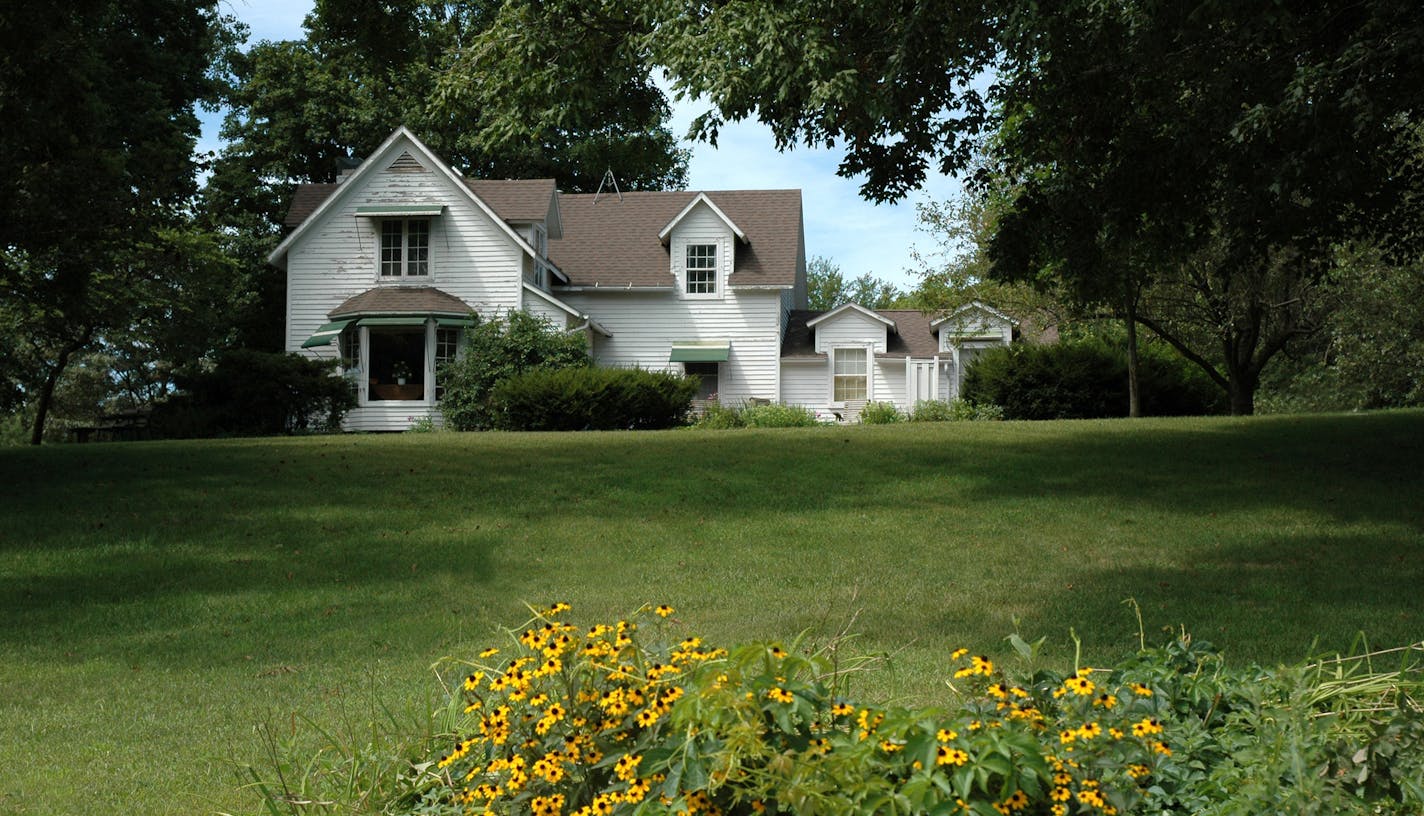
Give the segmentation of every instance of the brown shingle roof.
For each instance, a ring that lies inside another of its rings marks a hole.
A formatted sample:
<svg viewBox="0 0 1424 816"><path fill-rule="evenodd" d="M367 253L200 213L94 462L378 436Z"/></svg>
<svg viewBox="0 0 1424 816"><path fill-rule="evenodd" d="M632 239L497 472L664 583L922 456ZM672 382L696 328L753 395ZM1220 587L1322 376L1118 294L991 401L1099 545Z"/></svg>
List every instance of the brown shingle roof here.
<svg viewBox="0 0 1424 816"><path fill-rule="evenodd" d="M466 185L505 221L543 221L548 213L552 199L556 192L556 185L554 179L529 179L525 180L466 180Z"/></svg>
<svg viewBox="0 0 1424 816"><path fill-rule="evenodd" d="M564 238L550 242L550 258L570 279L571 286L674 286L668 248L659 241L658 233L699 194L692 191L671 192L630 192L619 195L565 194L559 197ZM800 190L707 191L708 198L747 235L748 242L735 245L735 269L728 283L733 286L746 285L792 286L795 282L802 222Z"/></svg>
<svg viewBox="0 0 1424 816"><path fill-rule="evenodd" d="M334 192L338 185L334 183L299 184L294 192L288 212L283 222L285 227L294 228L300 225L324 201Z"/></svg>
<svg viewBox="0 0 1424 816"><path fill-rule="evenodd" d="M895 322L896 330L887 335L887 352L876 354L878 358L902 358L907 356L928 359L940 353L938 338L928 324L938 315L912 310L874 310L880 315ZM826 359L826 354L815 352L813 329L806 327L807 322L827 312L816 310L794 310L790 313L781 353L781 357Z"/></svg>
<svg viewBox="0 0 1424 816"><path fill-rule="evenodd" d="M529 179L525 180L466 180L466 185L505 221L542 221L548 212L556 187L554 179ZM294 193L289 210L283 222L289 229L298 226L316 210L340 185L334 183L299 184Z"/></svg>
<svg viewBox="0 0 1424 816"><path fill-rule="evenodd" d="M465 315L471 311L471 307L458 298L433 287L393 286L382 286L368 290L345 301L329 313L330 319L357 314L399 314L403 313L426 314L436 313Z"/></svg>

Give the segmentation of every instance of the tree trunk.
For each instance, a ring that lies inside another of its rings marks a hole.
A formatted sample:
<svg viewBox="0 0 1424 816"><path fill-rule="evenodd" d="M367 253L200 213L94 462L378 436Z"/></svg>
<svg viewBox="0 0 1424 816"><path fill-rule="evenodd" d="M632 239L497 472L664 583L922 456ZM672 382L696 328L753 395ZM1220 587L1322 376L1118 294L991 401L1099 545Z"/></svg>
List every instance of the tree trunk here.
<svg viewBox="0 0 1424 816"><path fill-rule="evenodd" d="M1230 413L1234 416L1248 416L1254 414L1254 395L1259 383L1259 372L1252 370L1239 370L1233 367L1229 374L1229 386L1228 391L1230 403Z"/></svg>
<svg viewBox="0 0 1424 816"><path fill-rule="evenodd" d="M62 375L72 354L88 342L87 334L83 341L69 344L62 349L53 368L42 385L36 407L36 413L30 443L34 445L41 445L48 412L52 403L53 396L58 380Z"/></svg>
<svg viewBox="0 0 1424 816"><path fill-rule="evenodd" d="M1141 416L1140 404L1137 335L1136 324L1136 292L1128 297L1126 305L1127 355L1128 389L1128 416L1133 419Z"/></svg>

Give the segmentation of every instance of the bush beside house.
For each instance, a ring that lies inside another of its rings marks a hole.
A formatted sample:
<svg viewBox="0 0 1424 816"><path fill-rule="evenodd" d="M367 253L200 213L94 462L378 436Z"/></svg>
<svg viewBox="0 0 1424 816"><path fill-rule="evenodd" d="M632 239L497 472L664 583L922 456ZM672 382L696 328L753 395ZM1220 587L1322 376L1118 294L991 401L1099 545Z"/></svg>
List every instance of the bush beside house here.
<svg viewBox="0 0 1424 816"><path fill-rule="evenodd" d="M211 368L177 380L178 392L154 406L149 419L149 433L158 438L190 438L224 436L276 435L307 431L337 430L345 413L356 404L348 380L332 376L336 362L314 360L288 353L271 353L247 350L228 350L218 355Z"/></svg>
<svg viewBox="0 0 1424 816"><path fill-rule="evenodd" d="M670 428L684 424L698 389L698 381L680 375L636 369L576 367L560 369L536 369L502 380L491 392L489 404L495 427L506 430L543 431L654 429Z"/></svg>
<svg viewBox="0 0 1424 816"><path fill-rule="evenodd" d="M1006 419L1077 419L1127 416L1128 404L1126 351L1118 344L1093 338L1050 345L1018 345L985 351L969 365L965 374L963 396L971 402L1001 405ZM1215 384L1170 352L1144 345L1140 354L1139 381L1144 416L1172 416L1222 413L1225 396Z"/></svg>
<svg viewBox="0 0 1424 816"><path fill-rule="evenodd" d="M560 330L547 320L522 311L513 311L494 319L482 320L477 317L475 326L466 331L464 346L456 359L441 367L440 376L445 388L439 405L448 425L456 430L483 430L499 427L500 416L490 402L495 389L501 382L517 375L532 371L587 367L591 365L585 340L581 335Z"/></svg>

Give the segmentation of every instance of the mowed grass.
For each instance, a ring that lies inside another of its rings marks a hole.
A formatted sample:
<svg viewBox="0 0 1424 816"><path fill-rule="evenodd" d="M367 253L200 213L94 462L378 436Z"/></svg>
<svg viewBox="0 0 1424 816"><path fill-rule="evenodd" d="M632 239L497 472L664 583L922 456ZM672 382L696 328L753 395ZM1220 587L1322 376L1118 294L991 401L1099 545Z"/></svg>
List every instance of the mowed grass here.
<svg viewBox="0 0 1424 816"><path fill-rule="evenodd" d="M1404 644L1424 635L1424 412L1354 416L932 425L737 431L543 435L449 434L73 446L0 451L0 814L252 813L258 801L239 787L233 764L262 761L258 725L300 742L303 717L327 724L368 722L382 709L417 711L437 697L432 662L498 642L496 627L525 621L525 602L572 601L577 621L607 620L648 601L674 604L680 625L715 642L791 637L804 630L822 642L853 620L857 648L892 658L858 687L867 699L927 702L942 694L946 653L959 645L1006 658L1005 635L1048 636L1048 660L1070 664L1076 630L1090 661L1107 661L1135 649L1139 630L1126 598L1140 603L1150 641L1179 626L1221 646L1232 661L1294 661L1316 649L1348 649L1361 630L1378 646Z"/></svg>

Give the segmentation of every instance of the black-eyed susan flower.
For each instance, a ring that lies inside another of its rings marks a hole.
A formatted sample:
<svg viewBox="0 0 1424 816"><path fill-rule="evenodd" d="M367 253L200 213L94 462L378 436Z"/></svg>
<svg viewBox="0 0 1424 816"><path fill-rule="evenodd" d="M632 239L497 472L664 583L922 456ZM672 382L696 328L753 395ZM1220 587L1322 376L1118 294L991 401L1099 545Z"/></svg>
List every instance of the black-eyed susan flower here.
<svg viewBox="0 0 1424 816"><path fill-rule="evenodd" d="M499 654L500 649L491 647L483 650L478 654L481 659L486 659Z"/></svg>
<svg viewBox="0 0 1424 816"><path fill-rule="evenodd" d="M1140 737L1148 736L1160 733L1163 729L1159 721L1153 718L1145 718L1132 725L1133 736Z"/></svg>
<svg viewBox="0 0 1424 816"><path fill-rule="evenodd" d="M675 610L671 605L662 604L655 607L654 611L659 617L666 618L675 613Z"/></svg>
<svg viewBox="0 0 1424 816"><path fill-rule="evenodd" d="M955 730L941 728L937 731L936 736L938 742L943 743L947 743L957 738L958 734Z"/></svg>
<svg viewBox="0 0 1424 816"><path fill-rule="evenodd" d="M792 693L780 687L774 687L767 692L766 696L771 700L779 703L788 704L794 702L794 697Z"/></svg>
<svg viewBox="0 0 1424 816"><path fill-rule="evenodd" d="M968 762L968 753L960 749L942 745L936 748L936 766L962 766Z"/></svg>
<svg viewBox="0 0 1424 816"><path fill-rule="evenodd" d="M844 717L849 716L855 711L854 707L848 703L842 702L832 705L832 714L836 717Z"/></svg>

